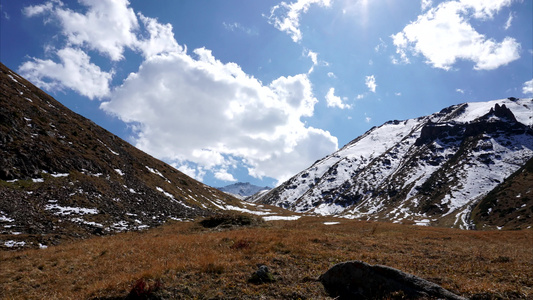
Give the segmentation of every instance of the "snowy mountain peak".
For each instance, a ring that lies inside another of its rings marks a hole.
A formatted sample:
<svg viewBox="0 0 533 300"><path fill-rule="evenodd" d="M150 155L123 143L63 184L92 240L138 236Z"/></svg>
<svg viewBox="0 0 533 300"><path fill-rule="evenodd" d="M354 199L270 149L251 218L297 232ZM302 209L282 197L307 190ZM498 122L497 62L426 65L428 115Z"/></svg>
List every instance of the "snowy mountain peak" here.
<svg viewBox="0 0 533 300"><path fill-rule="evenodd" d="M471 228L475 226L470 214L475 205L490 191L533 157L533 99L522 99L510 98L485 102L473 102L451 106L429 116L401 121L390 121L365 133L334 153L323 158L268 193L254 197L252 201L276 205L297 211L328 215L340 215L350 218L384 220L396 222Z"/></svg>
<svg viewBox="0 0 533 300"><path fill-rule="evenodd" d="M247 182L245 183L239 182L237 183L218 188L221 191L229 194L241 199L251 196L261 191L267 191L271 189L270 187L260 187Z"/></svg>

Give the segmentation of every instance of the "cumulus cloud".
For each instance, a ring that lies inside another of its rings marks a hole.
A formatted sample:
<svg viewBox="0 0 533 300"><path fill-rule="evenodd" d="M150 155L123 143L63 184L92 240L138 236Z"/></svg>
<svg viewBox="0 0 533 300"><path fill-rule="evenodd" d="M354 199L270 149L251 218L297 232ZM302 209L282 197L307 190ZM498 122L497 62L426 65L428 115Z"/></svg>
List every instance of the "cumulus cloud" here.
<svg viewBox="0 0 533 300"><path fill-rule="evenodd" d="M128 0L107 0L97 1L81 0L80 3L87 7L87 11L83 13L75 12L65 7L60 0L52 0L40 5L28 6L23 9L23 14L28 17L47 14L46 24L51 19L58 21L66 45L63 49L47 48L47 52L58 58L60 62L35 58L25 62L18 68L20 72L41 87L50 90L58 90L69 88L91 99L106 97L110 92L110 82L114 73L102 71L98 66L90 62L88 50L95 50L113 61L122 60L124 50L128 48L140 52L145 58L165 53L186 51L175 41L171 24L159 24L156 19L146 17L139 13L138 17L130 7Z"/></svg>
<svg viewBox="0 0 533 300"><path fill-rule="evenodd" d="M52 90L62 90L65 88L69 88L91 99L104 97L110 94L110 88L109 84L112 77L112 73L102 71L98 66L90 62L90 57L84 52L78 49L70 48L65 48L57 51L57 56L61 62L57 63L51 60L45 60L34 58L30 61L24 62L18 69L19 73L30 81L45 89Z"/></svg>
<svg viewBox="0 0 533 300"><path fill-rule="evenodd" d="M173 28L171 24L162 24L157 21L157 19L146 17L140 13L138 15L147 32L147 38L136 40L133 46L141 51L144 57L149 57L165 53L178 52L187 51L177 43L172 32Z"/></svg>
<svg viewBox="0 0 533 300"><path fill-rule="evenodd" d="M228 173L228 171L226 170L220 170L215 172L215 178L216 178L220 180L232 182L236 182L237 181L232 174Z"/></svg>
<svg viewBox="0 0 533 300"><path fill-rule="evenodd" d="M371 92L375 93L377 88L376 79L374 75L370 75L365 77L365 84L369 89Z"/></svg>
<svg viewBox="0 0 533 300"><path fill-rule="evenodd" d="M299 42L302 38L302 34L300 30L300 18L301 14L306 13L309 8L313 3L323 7L329 7L331 4L331 0L299 0L289 4L283 1L278 5L271 8L270 15L268 18L270 24L274 25L278 30L283 31L289 34L294 42Z"/></svg>
<svg viewBox="0 0 533 300"><path fill-rule="evenodd" d="M81 4L85 5L88 9L86 13L80 13L58 6L54 9L54 15L58 18L61 23L63 33L67 38L69 43L80 46L85 46L104 54L114 61L122 59L124 48L134 46L137 41L136 36L134 32L139 28L139 23L133 9L128 7L129 3L127 0L106 0L102 1L80 0Z"/></svg>
<svg viewBox="0 0 533 300"><path fill-rule="evenodd" d="M171 163L171 165L183 173L192 178L199 181L203 181L204 177L206 173L205 170L201 167L192 167L185 163L179 163L173 162L175 163Z"/></svg>
<svg viewBox="0 0 533 300"><path fill-rule="evenodd" d="M267 85L247 74L235 63L224 63L216 59L210 50L203 48L195 49L191 55L175 41L171 24L161 24L157 20L132 11L127 0L79 1L87 8L84 13L71 11L58 0L53 0L41 5L25 8L27 17L46 14L59 25L66 47L54 53L60 62L33 58L20 66L21 73L44 88L51 89L70 88L90 98L105 99L100 108L131 125L135 132L134 143L137 147L169 163L195 179L202 180L208 171L220 180L233 181L234 177L230 173L237 163L255 177L267 176L282 182L314 161L336 150L338 146L337 138L326 131L307 126L303 118L313 116L315 104L319 101L314 97L308 74L279 77ZM113 72L105 72L92 62L88 54L91 49L112 61L120 61L126 48L138 52L144 59L137 72L130 73L120 86L110 89ZM301 1L287 6L304 13L309 5L319 1ZM314 66L318 64L317 53L306 51Z"/></svg>
<svg viewBox="0 0 533 300"><path fill-rule="evenodd" d="M396 51L400 58L394 58L392 63L409 62L408 53L415 55L422 54L433 67L448 70L460 59L475 62L474 70L491 70L507 64L519 58L520 45L514 38L505 37L500 43L479 33L474 29L470 22L472 18L484 21L490 20L503 7L510 5L511 0L478 1L470 0L463 0L459 1L446 1L420 15L417 20L405 26L403 30L391 36L396 47Z"/></svg>
<svg viewBox="0 0 533 300"><path fill-rule="evenodd" d="M311 84L306 74L279 78L266 85L243 72L236 63L223 63L215 58L209 50L201 48L194 50L195 57L179 52L150 57L144 62L136 73L131 74L112 94L109 101L102 103L102 109L117 116L126 122L139 124L135 143L137 147L157 157L172 161L180 170L184 170L198 178L198 173L186 162L193 162L203 170L213 171L218 178L230 178L224 172L233 160L244 161L250 175L258 177L267 176L283 181L310 164L315 160L332 152L337 148L337 139L326 131L306 126L300 118L312 115L317 101L313 96Z"/></svg>
<svg viewBox="0 0 533 300"><path fill-rule="evenodd" d="M351 106L347 104L344 103L342 99L338 96L334 95L335 89L332 87L331 87L325 97L327 102L327 106L330 107L337 107L341 109L351 108Z"/></svg>
<svg viewBox="0 0 533 300"><path fill-rule="evenodd" d="M523 84L523 88L522 91L524 95L533 95L533 79L532 79L528 81L527 81Z"/></svg>

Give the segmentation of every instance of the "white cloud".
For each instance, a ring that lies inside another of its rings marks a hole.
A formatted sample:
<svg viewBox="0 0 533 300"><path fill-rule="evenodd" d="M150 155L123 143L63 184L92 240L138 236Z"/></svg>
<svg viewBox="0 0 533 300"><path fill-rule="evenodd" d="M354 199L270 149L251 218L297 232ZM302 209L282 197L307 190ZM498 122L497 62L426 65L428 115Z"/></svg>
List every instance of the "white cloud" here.
<svg viewBox="0 0 533 300"><path fill-rule="evenodd" d="M333 78L337 78L337 76L332 72L328 72L327 75L328 77Z"/></svg>
<svg viewBox="0 0 533 300"><path fill-rule="evenodd" d="M387 44L380 38L379 37L380 42L377 46L376 45L374 49L376 53L377 51L378 53L383 51L387 48Z"/></svg>
<svg viewBox="0 0 533 300"><path fill-rule="evenodd" d="M248 35L258 35L258 33L256 30L246 27L241 24L237 22L229 23L224 22L222 23L224 27L224 28L230 31L234 32L238 31L243 32Z"/></svg>
<svg viewBox="0 0 533 300"><path fill-rule="evenodd" d="M313 63L312 67L309 69L308 74L310 74L314 71L314 67L318 64L318 53L314 52L310 50L305 51L307 52L306 56L310 58Z"/></svg>
<svg viewBox="0 0 533 300"><path fill-rule="evenodd" d="M60 20L63 33L71 44L88 47L106 55L111 59L116 61L123 58L123 52L125 47L132 47L136 44L137 40L135 32L139 27L138 21L133 10L128 7L129 3L127 0L104 0L100 1L84 0L80 0L80 3L88 7L88 11L84 14L57 7L54 11L55 16Z"/></svg>
<svg viewBox="0 0 533 300"><path fill-rule="evenodd" d="M124 58L123 54L126 48L141 52L146 57L169 52L183 51L174 38L171 24L159 24L156 19L146 17L139 13L137 17L133 9L129 7L129 0L103 0L99 1L83 0L79 2L87 8L85 13L76 12L64 7L63 3L57 0L53 0L41 5L24 7L23 13L29 17L47 13L52 18L58 20L61 27L61 31L69 47L75 46L97 51L115 62Z"/></svg>
<svg viewBox="0 0 533 300"><path fill-rule="evenodd" d="M106 111L114 114L126 122L139 124L135 142L136 146L157 157L172 161L177 165L193 162L204 170L218 172L228 167L232 158L245 161L251 175L259 177L266 176L282 181L308 166L315 160L337 150L337 140L329 132L306 126L300 118L313 115L314 106L317 101L313 96L311 84L306 74L279 78L267 85L244 73L240 67L233 63L223 63L216 59L208 49L195 49L196 58L180 52L150 57L142 64L137 73L132 73L101 107ZM189 169L187 174L196 174Z"/></svg>
<svg viewBox="0 0 533 300"><path fill-rule="evenodd" d="M365 84L369 89L371 92L375 93L377 88L376 79L374 75L370 75L365 77Z"/></svg>
<svg viewBox="0 0 533 300"><path fill-rule="evenodd" d="M60 63L35 58L22 64L20 69L31 80L48 89L70 88L90 98L107 98L100 108L130 124L135 132L134 142L136 146L156 157L166 160L180 170L198 180L202 180L207 172L211 172L215 177L229 179L229 170L235 167L236 161L242 162L252 176L267 176L282 181L308 166L314 161L336 150L339 142L329 132L306 125L302 118L312 117L317 100L314 96L308 74L280 77L266 85L246 73L235 63L223 63L216 59L208 49L194 49L194 58L175 40L170 24L161 24L155 19L134 13L126 0L79 1L88 9L83 13L71 11L57 0L51 0L41 8L28 8L27 15L49 14L50 19L58 21L66 47L56 53L53 47L48 55L56 55ZM92 49L113 61L121 60L126 48L139 52L145 58L137 72L131 73L121 85L111 90L109 86L113 73L103 71L93 63L87 53ZM304 12L311 3L329 5L329 1L301 1L287 6L299 13ZM316 53L308 50L307 54L315 64L319 63Z"/></svg>
<svg viewBox="0 0 533 300"><path fill-rule="evenodd" d="M61 1L53 0L41 5L24 7L23 12L26 16L30 17L42 14L48 14L59 22L67 47L57 51L54 47L46 47L46 54L55 55L61 62L34 58L30 61L24 62L19 68L20 72L41 87L50 90L60 90L64 88L69 88L91 99L106 97L110 92L110 81L114 72L104 72L96 65L91 62L86 50L96 50L113 60L122 60L125 47L141 52L145 58L165 53L185 51L177 43L172 32L172 25L158 23L156 19L146 17L139 13L139 18L143 27L140 26L134 11L130 8L128 0L109 0L95 1L83 0L79 2L89 8L85 14L75 12L65 7Z"/></svg>
<svg viewBox="0 0 533 300"><path fill-rule="evenodd" d="M511 27L513 19L513 14L511 13L509 13L509 16L507 20L505 26L504 24L504 29L507 30Z"/></svg>
<svg viewBox="0 0 533 300"><path fill-rule="evenodd" d="M313 63L313 65L317 65L318 63L318 55L317 53L310 50L307 50L307 57L311 58L311 59Z"/></svg>
<svg viewBox="0 0 533 300"><path fill-rule="evenodd" d="M110 89L109 84L112 77L112 73L104 72L96 65L90 62L90 58L86 53L79 49L69 48L65 48L58 51L57 55L62 63L56 63L51 60L43 60L35 58L22 64L18 69L19 73L30 81L42 88L50 90L61 90L65 88L69 88L91 99L105 97L110 93Z"/></svg>
<svg viewBox="0 0 533 300"><path fill-rule="evenodd" d="M329 7L331 4L331 0L298 0L298 1L288 4L284 1L277 5L271 8L270 16L268 17L270 24L274 25L278 30L283 31L289 34L294 42L299 42L302 38L302 34L300 30L300 15L307 12L311 4L316 4L323 7Z"/></svg>
<svg viewBox="0 0 533 300"><path fill-rule="evenodd" d="M235 182L238 180L234 178L232 174L228 173L228 171L226 170L220 170L215 172L215 178L216 178L220 180L226 181Z"/></svg>
<svg viewBox="0 0 533 300"><path fill-rule="evenodd" d="M458 89L457 87L456 92L463 94L465 93L465 91L459 88Z"/></svg>
<svg viewBox="0 0 533 300"><path fill-rule="evenodd" d="M501 8L508 6L512 3L512 0L482 0L484 1L476 0L461 0L460 2L463 7L467 9L474 9L474 18L484 19L493 18L494 14L499 12Z"/></svg>
<svg viewBox="0 0 533 300"><path fill-rule="evenodd" d="M161 24L157 22L157 19L146 17L139 13L139 17L148 32L148 38L138 40L134 43L136 48L140 49L145 57L149 57L165 53L187 51L180 46L179 46L174 37L172 30L173 29L171 24Z"/></svg>
<svg viewBox="0 0 533 300"><path fill-rule="evenodd" d="M400 32L391 36L397 52L400 56L400 60L394 58L393 63L409 62L407 54L422 54L433 67L449 70L458 59L469 60L475 63L474 69L481 70L491 70L507 64L519 58L520 45L514 38L505 37L500 43L477 32L469 22L472 17L486 21L492 18L501 8L510 4L512 0L499 0L485 1L463 0L461 1L449 1L441 3L436 7L419 16L417 20L409 24Z"/></svg>
<svg viewBox="0 0 533 300"><path fill-rule="evenodd" d="M400 96L403 94L401 92L397 92L396 91L395 96Z"/></svg>
<svg viewBox="0 0 533 300"><path fill-rule="evenodd" d="M32 17L43 13L51 11L53 8L53 4L52 2L48 2L40 5L36 5L25 7L22 11L23 14L28 17Z"/></svg>
<svg viewBox="0 0 533 300"><path fill-rule="evenodd" d="M344 109L351 108L351 106L347 104L343 103L343 99L342 99L338 96L334 95L335 89L332 87L331 87L325 97L327 102L327 107L337 107L341 109Z"/></svg>
<svg viewBox="0 0 533 300"><path fill-rule="evenodd" d="M183 173L192 178L199 181L203 181L203 179L206 173L205 170L204 171L202 167L190 167L189 165L181 163L172 163L171 165Z"/></svg>
<svg viewBox="0 0 533 300"><path fill-rule="evenodd" d="M527 81L523 84L523 88L522 91L524 95L529 95L527 94L533 95L533 79Z"/></svg>
<svg viewBox="0 0 533 300"><path fill-rule="evenodd" d="M421 0L421 10L424 11L428 8L430 8L432 5L432 0Z"/></svg>

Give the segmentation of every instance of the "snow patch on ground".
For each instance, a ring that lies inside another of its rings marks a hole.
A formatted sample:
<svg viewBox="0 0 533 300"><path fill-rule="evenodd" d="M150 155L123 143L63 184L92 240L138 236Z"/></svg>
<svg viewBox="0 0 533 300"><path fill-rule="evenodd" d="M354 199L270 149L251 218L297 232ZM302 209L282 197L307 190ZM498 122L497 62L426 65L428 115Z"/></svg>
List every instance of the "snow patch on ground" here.
<svg viewBox="0 0 533 300"><path fill-rule="evenodd" d="M297 220L302 217L300 216L263 216L262 218L266 221L283 220Z"/></svg>
<svg viewBox="0 0 533 300"><path fill-rule="evenodd" d="M7 247L11 248L16 247L24 247L26 244L27 243L23 241L19 241L9 240L5 242L4 241L4 246Z"/></svg>
<svg viewBox="0 0 533 300"><path fill-rule="evenodd" d="M57 177L55 178L62 177L68 177L69 175L69 173L55 173L53 174L49 174L53 177Z"/></svg>
<svg viewBox="0 0 533 300"><path fill-rule="evenodd" d="M76 207L62 206L59 205L54 203L50 203L45 205L45 210L55 211L53 215L59 215L64 216L74 214L82 215L89 214L98 214L98 210L97 209L85 208Z"/></svg>
<svg viewBox="0 0 533 300"><path fill-rule="evenodd" d="M341 223L339 222L325 222L322 224L327 225L337 225Z"/></svg>

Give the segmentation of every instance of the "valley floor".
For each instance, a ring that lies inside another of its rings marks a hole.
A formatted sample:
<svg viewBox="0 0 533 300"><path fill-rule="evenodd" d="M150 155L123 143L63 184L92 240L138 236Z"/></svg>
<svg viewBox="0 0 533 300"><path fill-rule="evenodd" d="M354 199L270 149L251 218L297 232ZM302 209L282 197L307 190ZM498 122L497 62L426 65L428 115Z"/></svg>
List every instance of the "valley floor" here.
<svg viewBox="0 0 533 300"><path fill-rule="evenodd" d="M322 286L316 279L336 263L351 260L360 260L373 264L387 265L432 281L455 293L474 299L524 299L533 297L533 230L511 231L468 231L329 218L304 217L295 221L273 221L252 227L237 227L221 229L205 229L197 222L176 222L142 232L133 232L72 242L39 250L0 251L0 299L124 299L134 287L161 299L329 299ZM247 281L260 264L267 265L276 279L274 283L254 284Z"/></svg>

